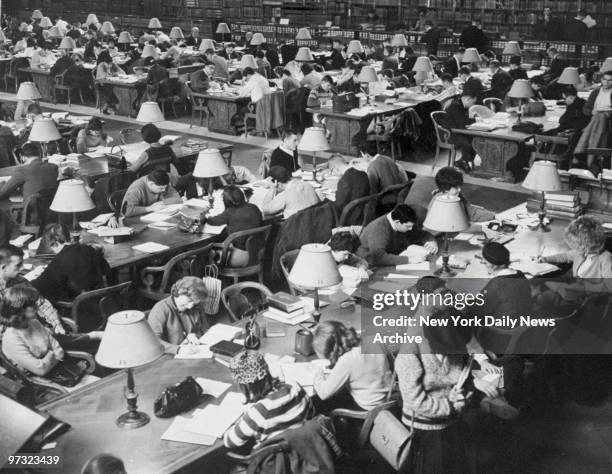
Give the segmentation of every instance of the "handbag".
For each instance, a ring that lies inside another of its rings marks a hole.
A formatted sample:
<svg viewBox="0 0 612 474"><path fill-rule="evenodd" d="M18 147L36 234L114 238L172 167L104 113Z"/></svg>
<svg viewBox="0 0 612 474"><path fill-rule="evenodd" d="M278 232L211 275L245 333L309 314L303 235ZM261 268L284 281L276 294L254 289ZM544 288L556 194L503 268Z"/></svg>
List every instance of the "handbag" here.
<svg viewBox="0 0 612 474"><path fill-rule="evenodd" d="M546 113L546 107L544 103L540 102L531 102L523 105L523 112L524 116L544 116Z"/></svg>
<svg viewBox="0 0 612 474"><path fill-rule="evenodd" d="M414 411L412 418L410 430L396 417L388 410L381 410L375 417L369 438L371 444L374 448L396 471L400 471L405 465L410 455L412 440L414 433ZM386 401L390 400L395 381L398 374L394 371L391 384Z"/></svg>
<svg viewBox="0 0 612 474"><path fill-rule="evenodd" d="M63 361L57 364L45 377L53 382L66 387L73 387L78 384L85 374L86 370L74 359L66 356Z"/></svg>
<svg viewBox="0 0 612 474"><path fill-rule="evenodd" d="M216 265L212 264L206 266L203 281L208 296L203 303L204 310L206 314L217 314L219 307L222 283L220 279L218 279L218 268Z"/></svg>
<svg viewBox="0 0 612 474"><path fill-rule="evenodd" d="M154 412L157 417L164 418L173 417L181 413L189 410L198 404L203 394L201 386L195 381L193 377L189 376L182 381L172 386L166 387L154 402Z"/></svg>

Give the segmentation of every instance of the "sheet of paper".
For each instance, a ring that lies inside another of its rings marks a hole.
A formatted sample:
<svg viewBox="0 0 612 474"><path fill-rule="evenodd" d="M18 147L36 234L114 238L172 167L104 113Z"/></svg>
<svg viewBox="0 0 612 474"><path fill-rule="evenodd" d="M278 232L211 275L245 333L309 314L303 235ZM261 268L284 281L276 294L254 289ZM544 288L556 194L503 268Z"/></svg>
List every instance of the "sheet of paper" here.
<svg viewBox="0 0 612 474"><path fill-rule="evenodd" d="M196 410L192 419L186 424L185 429L191 432L207 436L212 436L216 438L221 438L227 429L241 416L244 411L245 407L242 402L244 399L242 395L233 393L228 393L221 403L218 405L209 404L203 409Z"/></svg>
<svg viewBox="0 0 612 474"><path fill-rule="evenodd" d="M171 215L167 213L154 212L141 216L140 220L144 222L151 223L158 222L170 219L172 217Z"/></svg>
<svg viewBox="0 0 612 474"><path fill-rule="evenodd" d="M101 225L106 223L114 214L114 213L110 212L112 213L106 213L100 214L90 221L92 222L92 223Z"/></svg>
<svg viewBox="0 0 612 474"><path fill-rule="evenodd" d="M418 279L419 277L420 276L414 275L402 274L394 273L390 273L383 278L385 279Z"/></svg>
<svg viewBox="0 0 612 474"><path fill-rule="evenodd" d="M552 264L546 263L541 263L533 261L524 260L519 262L512 262L510 266L512 268L534 276L542 275L553 272L559 270L559 267Z"/></svg>
<svg viewBox="0 0 612 474"><path fill-rule="evenodd" d="M191 422L191 418L180 416L176 416L166 431L162 434L161 438L162 440L209 446L214 444L217 440L217 436L209 436L192 432L186 429L187 425Z"/></svg>
<svg viewBox="0 0 612 474"><path fill-rule="evenodd" d="M454 240L463 241L468 241L474 237L474 234L472 233L465 232L461 232L454 237Z"/></svg>
<svg viewBox="0 0 612 474"><path fill-rule="evenodd" d="M282 377L282 364L287 364L295 362L295 358L289 355L281 356L274 354L269 353L265 353L264 358L268 365L270 373L273 377Z"/></svg>
<svg viewBox="0 0 612 474"><path fill-rule="evenodd" d="M414 244L409 246L404 251L400 253L400 256L417 256L426 257L430 254L429 253L423 246Z"/></svg>
<svg viewBox="0 0 612 474"><path fill-rule="evenodd" d="M203 230L203 234L219 235L223 232L226 227L226 225L214 226L209 224L205 224Z"/></svg>
<svg viewBox="0 0 612 474"><path fill-rule="evenodd" d="M223 340L231 341L240 334L242 333L242 328L237 326L230 325L224 324L215 324L202 336L201 336L199 340L201 344L205 344L211 346Z"/></svg>
<svg viewBox="0 0 612 474"><path fill-rule="evenodd" d="M396 270L399 271L428 271L430 268L430 263L426 261L424 262L418 263L414 263L402 264L396 265Z"/></svg>
<svg viewBox="0 0 612 474"><path fill-rule="evenodd" d="M40 244L41 240L41 238L39 238L33 241L28 244L28 249L31 250L37 250Z"/></svg>
<svg viewBox="0 0 612 474"><path fill-rule="evenodd" d="M177 227L178 224L174 222L158 221L160 222L156 222L148 224L148 227L153 229L162 230L169 230L173 228Z"/></svg>
<svg viewBox="0 0 612 474"><path fill-rule="evenodd" d="M178 204L173 204L167 205L162 209L158 211L157 212L161 214L168 214L172 215L177 213L184 205L183 203L176 203Z"/></svg>
<svg viewBox="0 0 612 474"><path fill-rule="evenodd" d="M154 253L164 251L170 248L165 245L160 244L153 242L147 242L131 247L136 250L148 253Z"/></svg>
<svg viewBox="0 0 612 474"><path fill-rule="evenodd" d="M180 136L176 135L164 135L159 139L159 143L172 143L180 138Z"/></svg>
<svg viewBox="0 0 612 474"><path fill-rule="evenodd" d="M35 280L37 278L42 274L46 267L45 265L41 265L36 267L24 275L23 276L26 280L31 281Z"/></svg>
<svg viewBox="0 0 612 474"><path fill-rule="evenodd" d="M207 209L209 208L209 204L208 200L196 198L191 198L184 203L185 205L198 208Z"/></svg>
<svg viewBox="0 0 612 474"><path fill-rule="evenodd" d="M291 384L296 384L302 386L312 386L314 383L314 376L320 369L320 367L310 362L299 362L297 363L285 363L280 365L283 373L285 382Z"/></svg>
<svg viewBox="0 0 612 474"><path fill-rule="evenodd" d="M212 359L213 354L210 350L209 346L201 344L199 345L189 344L186 344L179 346L179 349L174 359Z"/></svg>
<svg viewBox="0 0 612 474"><path fill-rule="evenodd" d="M209 394L216 398L222 395L231 385L231 384L201 377L197 377L196 381L202 388L205 394Z"/></svg>
<svg viewBox="0 0 612 474"><path fill-rule="evenodd" d="M25 245L33 236L32 234L23 234L14 239L10 241L10 244L15 246L17 247L21 247Z"/></svg>

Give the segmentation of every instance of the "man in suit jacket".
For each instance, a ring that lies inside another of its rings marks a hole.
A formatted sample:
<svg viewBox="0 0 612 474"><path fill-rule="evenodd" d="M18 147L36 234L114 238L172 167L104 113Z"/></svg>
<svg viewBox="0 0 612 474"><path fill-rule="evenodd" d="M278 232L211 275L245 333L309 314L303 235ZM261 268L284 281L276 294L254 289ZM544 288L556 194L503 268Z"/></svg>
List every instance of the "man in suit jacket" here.
<svg viewBox="0 0 612 474"><path fill-rule="evenodd" d="M343 46L341 42L337 40L334 40L333 47L328 69L335 70L341 69L345 63L345 58L342 52Z"/></svg>
<svg viewBox="0 0 612 474"><path fill-rule="evenodd" d="M573 18L566 24L565 29L564 39L571 42L582 42L587 40L588 32L588 28L584 22L584 20L587 14L585 9L580 9L577 13L577 15Z"/></svg>
<svg viewBox="0 0 612 474"><path fill-rule="evenodd" d="M551 61L550 65L546 73L544 78L545 82L550 82L550 81L559 77L565 68L569 66L569 62L559 53L556 48L552 47L547 50L547 53Z"/></svg>
<svg viewBox="0 0 612 474"><path fill-rule="evenodd" d="M527 71L521 67L522 60L521 56L511 56L509 63L510 68L509 73L513 80L522 79L528 79Z"/></svg>
<svg viewBox="0 0 612 474"><path fill-rule="evenodd" d="M190 87L193 92L200 93L206 93L210 87L210 82L212 78L215 69L215 65L211 62L206 62L203 68L194 72L190 74Z"/></svg>
<svg viewBox="0 0 612 474"><path fill-rule="evenodd" d="M394 161L388 156L377 154L375 142L367 142L362 147L362 156L369 161L367 172L370 185L370 192L373 194L378 193L390 186L408 182L408 177L405 171Z"/></svg>
<svg viewBox="0 0 612 474"><path fill-rule="evenodd" d="M439 43L441 34L439 29L435 26L434 26L432 21L426 19L425 24L425 32L421 38L421 43L426 43L426 50L428 56L432 55L437 56Z"/></svg>
<svg viewBox="0 0 612 474"><path fill-rule="evenodd" d="M21 157L23 165L16 168L11 177L0 190L0 200L6 199L21 186L24 201L33 194L46 189L53 189L58 187L58 166L48 163L43 163L40 157L38 149L33 143L27 143L22 146L21 153Z"/></svg>
<svg viewBox="0 0 612 474"><path fill-rule="evenodd" d="M488 49L489 41L484 33L478 20L473 20L471 25L467 27L462 31L460 39L460 43L466 48L475 48L482 54Z"/></svg>
<svg viewBox="0 0 612 474"><path fill-rule="evenodd" d="M344 157L338 154L329 160L329 169L335 175L340 175L336 191L335 203L340 215L344 207L352 201L370 195L370 185L368 176L366 172L358 170L349 164Z"/></svg>
<svg viewBox="0 0 612 474"><path fill-rule="evenodd" d="M552 15L551 8L548 7L543 9L543 17L536 25L533 37L544 40L558 40L562 34L563 26L558 18Z"/></svg>
<svg viewBox="0 0 612 474"><path fill-rule="evenodd" d="M501 67L499 61L495 60L490 63L489 67L492 75L491 82L491 89L489 93L489 97L495 97L503 100L512 85L513 81L512 77L505 71Z"/></svg>
<svg viewBox="0 0 612 474"><path fill-rule="evenodd" d="M185 43L187 46L191 46L195 48L199 48L202 39L199 34L199 28L194 26L191 30L191 34L185 39Z"/></svg>
<svg viewBox="0 0 612 474"><path fill-rule="evenodd" d="M461 64L465 52L465 48L461 47L455 51L452 57L449 58L444 64L443 68L445 73L450 74L453 78L458 76L459 71L461 68Z"/></svg>
<svg viewBox="0 0 612 474"><path fill-rule="evenodd" d="M475 93L464 88L461 98L454 100L446 110L445 122L444 124L449 130L456 129L462 129L475 122L475 120L469 117L469 108L477 103L477 97ZM456 166L468 173L473 167L473 161L475 156L475 152L472 146L472 142L471 138L463 134L451 133L450 140L462 154L461 159L455 162Z"/></svg>
<svg viewBox="0 0 612 474"><path fill-rule="evenodd" d="M471 71L469 67L464 66L459 69L459 77L463 83L463 91L468 90L474 93L478 99L478 103L482 102L484 91L484 87L482 83L478 78L471 76Z"/></svg>

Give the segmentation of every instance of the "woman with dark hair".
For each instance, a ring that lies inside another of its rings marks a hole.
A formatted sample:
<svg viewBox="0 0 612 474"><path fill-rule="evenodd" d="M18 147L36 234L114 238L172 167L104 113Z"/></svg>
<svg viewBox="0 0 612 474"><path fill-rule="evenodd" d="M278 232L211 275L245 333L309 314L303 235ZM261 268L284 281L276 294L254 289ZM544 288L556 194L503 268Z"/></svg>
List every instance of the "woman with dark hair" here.
<svg viewBox="0 0 612 474"><path fill-rule="evenodd" d="M84 153L88 152L90 148L101 146L108 146L113 142L113 138L104 133L102 121L97 117L92 117L89 121L85 128L80 129L76 138L76 153Z"/></svg>
<svg viewBox="0 0 612 474"><path fill-rule="evenodd" d="M140 175L144 173L143 169L146 165L150 165L154 163L159 163L159 166L155 166L155 169L162 169L173 176L178 177L178 173L174 165L176 158L174 151L169 143L160 143L161 136L161 132L155 124L150 123L143 126L141 130L141 134L144 142L150 145L135 161L130 164L130 169ZM153 170L147 169L145 174ZM172 181L173 186L177 181Z"/></svg>
<svg viewBox="0 0 612 474"><path fill-rule="evenodd" d="M87 461L80 474L127 474L124 464L122 460L110 454L100 454Z"/></svg>
<svg viewBox="0 0 612 474"><path fill-rule="evenodd" d="M330 372L326 375L321 371L316 374L314 380L314 389L316 394L321 400L328 401L325 405L325 411L333 407L352 408L358 407L364 410L370 410L384 402L391 383L391 373L387 357L383 351L373 354L364 354L361 350L361 340L353 327L347 328L343 323L336 321L324 321L317 325L314 332L313 346L318 359L328 359Z"/></svg>
<svg viewBox="0 0 612 474"><path fill-rule="evenodd" d="M118 74L124 74L123 70L113 62L108 50L103 50L98 55L97 59L96 80L103 80L109 77L115 76ZM107 114L113 111L113 105L118 102L118 101L114 94L112 85L108 84L98 84L98 89L101 97L102 109L103 114Z"/></svg>
<svg viewBox="0 0 612 474"><path fill-rule="evenodd" d="M211 225L226 225L225 235L230 235L236 232L247 230L259 227L263 224L263 218L260 210L256 205L247 202L243 191L237 187L232 185L224 187L223 194L223 201L225 209L222 213L216 216L208 217L202 216L202 220ZM222 262L233 267L242 267L247 265L249 261L249 253L245 247L246 243L246 239L239 239L234 242L229 262Z"/></svg>
<svg viewBox="0 0 612 474"><path fill-rule="evenodd" d="M298 428L306 421L313 417L314 411L310 400L302 387L283 383L271 376L268 365L265 360L263 354L255 351L247 350L235 356L230 363L230 370L235 383L239 384L240 389L246 399L247 406L243 414L234 425L232 425L224 435L224 445L229 448L235 448L251 443L258 444L289 429Z"/></svg>

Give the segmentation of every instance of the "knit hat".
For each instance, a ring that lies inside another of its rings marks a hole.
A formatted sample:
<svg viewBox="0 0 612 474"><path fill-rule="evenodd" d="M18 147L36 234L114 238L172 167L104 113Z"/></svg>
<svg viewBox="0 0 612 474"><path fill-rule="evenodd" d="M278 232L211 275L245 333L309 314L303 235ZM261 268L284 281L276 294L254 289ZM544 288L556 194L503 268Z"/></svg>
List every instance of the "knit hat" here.
<svg viewBox="0 0 612 474"><path fill-rule="evenodd" d="M148 123L142 127L141 132L143 140L147 143L154 143L158 142L161 137L161 133L158 128L158 127L151 123Z"/></svg>
<svg viewBox="0 0 612 474"><path fill-rule="evenodd" d="M510 254L507 248L503 245L499 243L495 242L487 242L483 247L482 254L484 259L490 263L494 265L505 265L509 264L510 260Z"/></svg>
<svg viewBox="0 0 612 474"><path fill-rule="evenodd" d="M269 369L264 357L260 352L248 350L244 350L232 358L229 367L235 382L242 384L247 384L257 382L263 380L269 373Z"/></svg>

